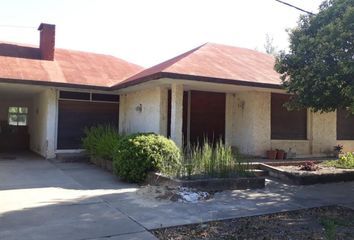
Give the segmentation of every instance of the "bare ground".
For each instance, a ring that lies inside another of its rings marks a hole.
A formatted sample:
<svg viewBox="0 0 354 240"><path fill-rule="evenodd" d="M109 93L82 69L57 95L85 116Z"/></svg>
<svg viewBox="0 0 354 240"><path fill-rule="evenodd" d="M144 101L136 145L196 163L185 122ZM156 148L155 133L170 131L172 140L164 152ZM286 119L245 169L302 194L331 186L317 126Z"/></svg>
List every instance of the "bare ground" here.
<svg viewBox="0 0 354 240"><path fill-rule="evenodd" d="M298 170L301 168L298 166L278 166L276 167L285 171L290 172L297 175L312 175L331 174L335 174L339 173L352 172L354 173L354 169L343 169L332 167L328 167L318 163L319 169L315 171L310 171Z"/></svg>
<svg viewBox="0 0 354 240"><path fill-rule="evenodd" d="M151 232L158 238L165 240L175 240L208 239L212 240L221 239L233 239L280 240L287 239L295 240L312 239L316 240L323 239L341 239L349 240L354 239L354 210L347 208L336 206L330 206L279 213L258 216L248 217L190 225L181 226L169 228L159 229Z"/></svg>

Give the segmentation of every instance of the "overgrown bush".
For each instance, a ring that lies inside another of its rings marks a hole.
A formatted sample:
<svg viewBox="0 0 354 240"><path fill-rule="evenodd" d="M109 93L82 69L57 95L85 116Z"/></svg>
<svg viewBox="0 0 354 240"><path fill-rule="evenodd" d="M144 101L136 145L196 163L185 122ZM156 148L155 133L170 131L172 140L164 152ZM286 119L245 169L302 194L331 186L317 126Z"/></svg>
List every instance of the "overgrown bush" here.
<svg viewBox="0 0 354 240"><path fill-rule="evenodd" d="M195 145L186 147L183 152L182 165L180 169L179 173L175 174L179 177L193 178L204 177L219 177L242 176L249 175L249 167L248 163L242 160L241 155L237 152L233 154L232 147L224 145L221 140L214 145L209 143L206 139L202 145L197 144Z"/></svg>
<svg viewBox="0 0 354 240"><path fill-rule="evenodd" d="M118 144L120 137L117 128L109 125L99 125L84 129L86 135L82 140L83 146L89 153L91 156L100 157L109 160L113 160L114 150L115 146Z"/></svg>
<svg viewBox="0 0 354 240"><path fill-rule="evenodd" d="M168 175L170 174L180 167L180 151L173 141L162 136L150 133L151 134L135 134L122 137L121 139L115 148L113 166L114 172L121 178L130 182L141 182L145 180L146 176L149 171L161 171Z"/></svg>
<svg viewBox="0 0 354 240"><path fill-rule="evenodd" d="M337 168L350 169L354 169L354 153L350 152L347 152L337 160L333 160L325 162L325 166L335 167Z"/></svg>

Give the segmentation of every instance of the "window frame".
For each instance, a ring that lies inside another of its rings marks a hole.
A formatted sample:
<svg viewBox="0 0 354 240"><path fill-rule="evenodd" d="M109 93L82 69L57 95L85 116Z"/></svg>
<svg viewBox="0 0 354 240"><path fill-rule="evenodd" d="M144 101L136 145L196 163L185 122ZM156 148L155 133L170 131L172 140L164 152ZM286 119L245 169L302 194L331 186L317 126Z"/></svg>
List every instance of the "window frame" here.
<svg viewBox="0 0 354 240"><path fill-rule="evenodd" d="M336 140L341 141L353 141L354 139L354 133L352 125L352 123L354 127L354 115L351 115L350 112L344 109L337 109L336 114Z"/></svg>
<svg viewBox="0 0 354 240"><path fill-rule="evenodd" d="M18 126L23 127L28 126L28 113L29 115L28 107L20 106L9 106L8 109L8 125L11 126ZM24 117L24 121L20 121L19 118L19 116L23 116ZM11 117L14 116L16 120L12 120ZM21 123L24 122L24 124ZM14 110L16 111L11 111ZM26 111L23 111L24 110Z"/></svg>
<svg viewBox="0 0 354 240"><path fill-rule="evenodd" d="M287 94L275 93L271 93L271 111L270 115L271 121L271 132L270 134L271 140L283 140L300 141L304 141L308 140L308 134L309 128L308 123L309 117L309 113L307 109L297 110L293 110L301 114L305 114L305 116L296 116L295 118L291 117L294 113L289 110L290 116L287 118L285 111L280 108L274 109L274 105L276 105L276 100L283 100L284 104L286 102L285 98L289 98L291 96ZM281 129L293 128L293 124L302 123L296 127L296 131L292 132L293 131L287 131L281 132ZM278 127L279 121L283 127ZM295 132L299 132L297 131L301 130L301 132L295 134ZM276 119L275 118L276 116L280 118L280 119ZM286 119L280 120L282 117ZM296 121L300 119L302 121Z"/></svg>
<svg viewBox="0 0 354 240"><path fill-rule="evenodd" d="M94 92L90 92L72 91L60 90L58 99L61 100L83 101L88 102L94 102L111 103L115 103L119 104L120 100L120 95L118 94L100 93Z"/></svg>

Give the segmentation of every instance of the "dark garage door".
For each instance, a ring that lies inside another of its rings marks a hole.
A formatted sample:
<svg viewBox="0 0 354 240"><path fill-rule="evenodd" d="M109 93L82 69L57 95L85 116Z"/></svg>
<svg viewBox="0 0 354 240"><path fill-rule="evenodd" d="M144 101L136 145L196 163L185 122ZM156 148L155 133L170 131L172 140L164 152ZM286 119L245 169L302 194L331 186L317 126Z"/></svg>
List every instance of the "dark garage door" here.
<svg viewBox="0 0 354 240"><path fill-rule="evenodd" d="M110 124L118 127L119 107L119 103L95 102L79 101L63 100L59 100L58 127L58 136L57 149L78 149L82 148L81 144L81 140L84 135L84 131L85 127L93 126L99 124Z"/></svg>

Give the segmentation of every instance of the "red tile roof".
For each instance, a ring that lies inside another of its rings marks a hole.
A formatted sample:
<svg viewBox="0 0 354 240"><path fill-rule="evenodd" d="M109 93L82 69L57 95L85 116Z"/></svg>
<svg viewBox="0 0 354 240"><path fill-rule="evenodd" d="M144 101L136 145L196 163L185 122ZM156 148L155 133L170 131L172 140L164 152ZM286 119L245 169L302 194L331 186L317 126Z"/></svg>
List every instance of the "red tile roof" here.
<svg viewBox="0 0 354 240"><path fill-rule="evenodd" d="M273 56L253 50L242 48L211 43L207 43L183 54L150 68L146 69L139 73L116 85L115 88L121 88L147 81L164 77L169 77L177 79L183 79L216 82L255 86L272 87L279 88L281 83L280 76L274 69L275 60Z"/></svg>
<svg viewBox="0 0 354 240"><path fill-rule="evenodd" d="M20 44L8 43L0 43L0 78L9 82L36 82L45 84L64 85L62 86L72 85L100 87L109 87L117 84L143 69L142 67L125 61L115 57L107 55L98 54L76 51L60 49L55 50L55 61L46 61L40 59L40 52L38 47L28 46Z"/></svg>
<svg viewBox="0 0 354 240"><path fill-rule="evenodd" d="M146 69L112 56L62 49L55 49L55 61L41 60L39 48L20 44L8 43L0 43L0 80L10 82L23 82L62 86L95 87L108 89L110 87L117 89L126 87L148 81L165 77L177 79L182 79L233 84L265 87L280 88L281 81L278 74L273 68L275 60L272 56L252 50L219 44L209 43L203 45L153 67Z"/></svg>

